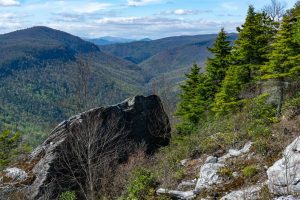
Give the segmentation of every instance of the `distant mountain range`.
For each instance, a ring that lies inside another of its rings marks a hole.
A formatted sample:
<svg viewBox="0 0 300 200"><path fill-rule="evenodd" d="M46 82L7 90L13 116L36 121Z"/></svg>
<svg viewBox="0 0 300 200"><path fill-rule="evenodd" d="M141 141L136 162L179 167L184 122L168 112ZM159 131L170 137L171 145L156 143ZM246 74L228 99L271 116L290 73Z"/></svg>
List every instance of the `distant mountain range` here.
<svg viewBox="0 0 300 200"><path fill-rule="evenodd" d="M146 38L139 40L131 39L116 37L115 37L108 36L104 37L89 39L84 39L87 41L94 43L94 44L102 46L103 45L117 44L122 43L128 43L136 41L151 41L151 39L147 38Z"/></svg>
<svg viewBox="0 0 300 200"><path fill-rule="evenodd" d="M204 67L205 59L210 55L206 47L212 45L216 35L179 36L147 41L137 41L105 45L96 45L64 32L46 27L34 27L0 35L0 128L4 126L15 127L28 133L28 138L41 136L47 128L52 128L55 124L71 115L93 107L116 103L128 97L138 94L158 93L166 99L166 105L170 107L169 112L173 111L177 101L178 85L184 79L184 75L194 62ZM236 34L230 34L230 40L236 40Z"/></svg>

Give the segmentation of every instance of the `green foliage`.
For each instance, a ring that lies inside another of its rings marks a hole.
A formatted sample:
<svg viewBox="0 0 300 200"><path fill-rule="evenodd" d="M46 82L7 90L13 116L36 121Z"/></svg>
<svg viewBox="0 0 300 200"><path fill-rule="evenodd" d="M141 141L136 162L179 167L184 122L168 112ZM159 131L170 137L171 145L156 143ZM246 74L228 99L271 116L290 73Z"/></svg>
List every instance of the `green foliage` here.
<svg viewBox="0 0 300 200"><path fill-rule="evenodd" d="M264 65L261 69L264 74L263 79L273 79L288 80L286 79L295 75L300 75L296 71L295 67L299 67L300 63L300 45L295 39L293 30L294 22L291 21L290 16L285 16L282 23L279 31L276 36L276 40L272 45L272 51L268 56L270 60Z"/></svg>
<svg viewBox="0 0 300 200"><path fill-rule="evenodd" d="M295 35L295 39L299 45L300 43L300 18L298 15L297 22L296 24L295 22L294 29Z"/></svg>
<svg viewBox="0 0 300 200"><path fill-rule="evenodd" d="M299 94L294 95L296 96L291 99L286 101L285 100L284 109L284 110L293 109L297 110L300 109L300 92L297 93Z"/></svg>
<svg viewBox="0 0 300 200"><path fill-rule="evenodd" d="M138 168L133 174L133 176L127 188L127 193L125 198L123 199L130 200L146 200L156 195L155 194L156 183L154 175L149 171L143 168Z"/></svg>
<svg viewBox="0 0 300 200"><path fill-rule="evenodd" d="M225 149L229 146L233 146L238 140L239 137L236 132L220 132L218 133L217 133L208 137L204 138L200 142L200 146L202 151L207 153L211 153L216 151L220 149Z"/></svg>
<svg viewBox="0 0 300 200"><path fill-rule="evenodd" d="M248 13L245 22L241 28L237 28L239 34L234 46L233 45L232 61L233 65L226 71L226 75L219 93L216 94L216 98L212 109L219 115L223 115L238 110L243 105L239 96L241 91L245 85L253 82L259 75L259 66L268 60L267 55L269 52L269 44L271 43L275 30L275 25L265 13L256 13L253 6L249 6Z"/></svg>
<svg viewBox="0 0 300 200"><path fill-rule="evenodd" d="M223 167L219 169L218 173L222 176L229 177L229 178L233 178L233 171L228 167Z"/></svg>
<svg viewBox="0 0 300 200"><path fill-rule="evenodd" d="M232 66L226 71L226 76L222 84L222 86L219 93L216 94L215 103L214 101L212 110L218 115L225 115L231 112L236 111L241 108L242 102L239 96L239 94L243 85L248 82L248 73L247 69L241 66L240 67L236 66Z"/></svg>
<svg viewBox="0 0 300 200"><path fill-rule="evenodd" d="M190 73L185 75L187 78L185 82L180 86L182 91L180 95L181 100L178 106L178 108L176 114L178 116L180 116L183 122L183 126L187 128L189 126L193 126L197 124L199 122L201 114L206 110L205 101L202 99L206 97L200 96L197 92L197 88L204 84L205 79L204 75L200 74L200 68L196 65L195 64L192 68Z"/></svg>
<svg viewBox="0 0 300 200"><path fill-rule="evenodd" d="M252 165L244 167L241 171L244 177L249 178L251 178L258 173L258 170L256 166L255 165Z"/></svg>
<svg viewBox="0 0 300 200"><path fill-rule="evenodd" d="M230 63L230 59L231 51L230 41L228 41L228 37L223 28L222 28L217 37L212 48L208 48L209 50L213 55L213 57L207 59L206 68L206 77L207 75L206 86L208 87L208 91L206 96L208 97L210 102L213 102L216 93L218 92L222 82L224 80L226 71L229 67Z"/></svg>
<svg viewBox="0 0 300 200"><path fill-rule="evenodd" d="M76 200L76 193L73 191L67 191L65 192L61 194L60 193L59 200Z"/></svg>
<svg viewBox="0 0 300 200"><path fill-rule="evenodd" d="M19 146L20 141L21 137L20 133L14 133L11 131L6 129L0 132L0 169L2 169L14 159L19 153L20 149L18 148Z"/></svg>
<svg viewBox="0 0 300 200"><path fill-rule="evenodd" d="M247 122L246 127L249 138L254 142L254 146L257 152L261 154L266 154L272 147L270 146L271 136L272 135L271 126L272 124L277 122L279 120L275 117L276 110L274 105L267 103L268 94L264 94L255 98L248 100L244 108L244 113L247 113Z"/></svg>
<svg viewBox="0 0 300 200"><path fill-rule="evenodd" d="M200 68L196 65L192 68L191 73L186 75L187 78L185 82L181 87L182 92L180 95L181 101L179 104L176 114L181 117L182 123L177 127L180 132L190 132L194 131L192 127L197 125L201 120L206 121L211 111L211 105L214 101L215 95L219 90L222 82L225 76L225 73L230 63L229 61L231 53L230 52L231 50L230 43L224 29L221 30L216 39L212 48L208 48L211 53L213 54L213 58L208 58L207 62L206 71L203 75L199 73Z"/></svg>

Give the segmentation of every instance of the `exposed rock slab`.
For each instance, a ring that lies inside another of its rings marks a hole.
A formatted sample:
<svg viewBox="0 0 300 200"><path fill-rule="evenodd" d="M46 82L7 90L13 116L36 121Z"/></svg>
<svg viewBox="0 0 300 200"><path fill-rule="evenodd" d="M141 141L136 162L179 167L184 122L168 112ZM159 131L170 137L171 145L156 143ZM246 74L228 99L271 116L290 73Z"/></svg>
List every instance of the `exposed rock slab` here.
<svg viewBox="0 0 300 200"><path fill-rule="evenodd" d="M219 158L217 157L209 156L206 160L205 164L201 167L198 181L197 182L195 190L197 191L201 191L203 189L211 187L213 185L220 184L222 183L222 179L220 177L218 173L220 169L221 168L225 166L225 162L228 158L240 156L243 154L248 153L253 143L249 142L245 144L243 148L239 150L237 149L230 149L227 154Z"/></svg>
<svg viewBox="0 0 300 200"><path fill-rule="evenodd" d="M185 191L169 190L165 189L161 188L157 190L157 194L162 195L167 195L174 198L182 200L190 200L195 198L196 197L196 193L193 191Z"/></svg>
<svg viewBox="0 0 300 200"><path fill-rule="evenodd" d="M291 195L287 196L283 196L272 199L274 200L300 200L300 196L296 197Z"/></svg>
<svg viewBox="0 0 300 200"><path fill-rule="evenodd" d="M220 199L221 200L252 200L256 200L260 199L260 197L259 193L261 189L261 187L259 186L252 186L244 189L233 191L228 194Z"/></svg>
<svg viewBox="0 0 300 200"><path fill-rule="evenodd" d="M283 158L274 163L274 165L270 167L267 171L268 179L268 186L270 190L273 194L280 195L296 194L300 194L300 137L298 137L286 148L283 154Z"/></svg>
<svg viewBox="0 0 300 200"><path fill-rule="evenodd" d="M239 150L235 149L233 149L229 150L229 152L221 157L211 156L207 157L205 162L200 169L199 176L199 177L196 183L194 190L185 191L175 190L170 190L162 188L158 189L156 193L160 195L164 194L176 199L181 199L188 200L196 198L196 197L203 189L210 188L216 185L222 184L223 181L218 172L219 172L220 168L224 167L225 166L225 162L228 158L240 156L249 152L253 143L249 142L245 144L243 148ZM194 182L183 182L178 185L178 189L182 189L182 184L189 184L193 186ZM237 191L236 193L232 193L231 197L238 196L240 192Z"/></svg>
<svg viewBox="0 0 300 200"><path fill-rule="evenodd" d="M20 190L25 188L29 199L35 200L48 199L46 198L54 199L62 192L64 188L76 187L76 182L71 178L67 178L70 173L61 161L66 155L75 167L78 162L77 157L70 150L69 146L82 141L76 141L77 136L91 130L95 131L96 138L93 138L95 144L99 144L110 137L115 141L114 145L118 145L129 146L129 144L145 144L147 153L151 153L160 147L168 144L170 137L170 128L169 121L158 96L153 95L148 97L138 96L128 99L121 103L113 106L96 108L72 117L58 125L51 133L47 140L34 150L27 160L19 166L27 165L32 165L29 171L24 171L21 167L17 170L8 169L9 174L17 179L24 178L25 174L30 174L33 179L18 189ZM0 185L0 193L12 190L19 186L10 182L2 182ZM118 150L119 159L124 159L130 152L130 148ZM80 173L79 167L76 173ZM2 199L9 199L3 196Z"/></svg>

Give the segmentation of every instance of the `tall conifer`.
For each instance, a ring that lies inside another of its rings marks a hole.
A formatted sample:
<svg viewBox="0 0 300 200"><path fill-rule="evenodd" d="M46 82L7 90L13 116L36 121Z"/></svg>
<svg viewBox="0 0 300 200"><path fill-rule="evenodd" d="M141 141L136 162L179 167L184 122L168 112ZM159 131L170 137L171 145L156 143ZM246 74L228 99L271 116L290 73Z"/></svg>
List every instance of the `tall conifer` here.
<svg viewBox="0 0 300 200"><path fill-rule="evenodd" d="M261 69L264 74L262 78L265 79L273 79L277 80L279 88L279 98L277 110L277 115L280 116L284 93L284 82L287 82L293 80L293 78L299 79L300 73L300 45L295 36L296 34L293 28L297 25L299 18L297 18L297 13L300 9L300 3L295 8L288 12L288 14L284 16L280 29L276 37L276 41L271 46L273 50L269 55L269 60Z"/></svg>

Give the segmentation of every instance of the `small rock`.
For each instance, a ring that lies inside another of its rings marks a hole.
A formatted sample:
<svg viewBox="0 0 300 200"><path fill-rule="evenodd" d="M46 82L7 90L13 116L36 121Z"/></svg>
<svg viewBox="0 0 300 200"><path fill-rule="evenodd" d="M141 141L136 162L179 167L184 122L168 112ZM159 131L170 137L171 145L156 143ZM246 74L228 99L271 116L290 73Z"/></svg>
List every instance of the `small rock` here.
<svg viewBox="0 0 300 200"><path fill-rule="evenodd" d="M275 200L300 200L300 196L296 197L295 197L291 195L287 196L283 196L276 198L272 199Z"/></svg>
<svg viewBox="0 0 300 200"><path fill-rule="evenodd" d="M195 190L198 191L198 190L202 190L203 188L207 188L211 186L212 185L217 184L222 182L221 178L219 177L218 172L221 167L224 167L224 164L220 163L207 163L203 165L200 170L200 177L197 182Z"/></svg>
<svg viewBox="0 0 300 200"><path fill-rule="evenodd" d="M181 160L180 163L181 166L186 166L186 165L188 161L188 159L183 159L185 160Z"/></svg>
<svg viewBox="0 0 300 200"><path fill-rule="evenodd" d="M221 198L221 200L242 200L240 199L247 200L258 200L260 197L259 193L261 189L261 187L259 186L253 186L246 188L246 189L234 191Z"/></svg>
<svg viewBox="0 0 300 200"><path fill-rule="evenodd" d="M238 177L238 172L234 172L232 173L233 177Z"/></svg>
<svg viewBox="0 0 300 200"><path fill-rule="evenodd" d="M244 154L249 152L252 146L253 142L247 142L244 146L240 151L241 153L245 153Z"/></svg>
<svg viewBox="0 0 300 200"><path fill-rule="evenodd" d="M230 155L234 157L240 156L242 154L241 151L234 149L230 149L229 152Z"/></svg>
<svg viewBox="0 0 300 200"><path fill-rule="evenodd" d="M169 190L161 188L156 191L156 193L159 195L167 195L173 198L184 200L191 200L195 198L196 197L196 193L195 195L194 191L185 191Z"/></svg>
<svg viewBox="0 0 300 200"><path fill-rule="evenodd" d="M26 180L27 176L27 174L24 170L14 167L12 168L8 168L4 170L5 174L5 176L11 178L13 182L14 181L22 181Z"/></svg>
<svg viewBox="0 0 300 200"><path fill-rule="evenodd" d="M195 179L196 180L183 181L178 185L177 189L180 190L186 187L192 187L196 186L196 184L197 180Z"/></svg>
<svg viewBox="0 0 300 200"><path fill-rule="evenodd" d="M217 163L218 159L217 157L210 156L206 159L205 163Z"/></svg>

